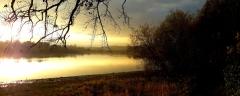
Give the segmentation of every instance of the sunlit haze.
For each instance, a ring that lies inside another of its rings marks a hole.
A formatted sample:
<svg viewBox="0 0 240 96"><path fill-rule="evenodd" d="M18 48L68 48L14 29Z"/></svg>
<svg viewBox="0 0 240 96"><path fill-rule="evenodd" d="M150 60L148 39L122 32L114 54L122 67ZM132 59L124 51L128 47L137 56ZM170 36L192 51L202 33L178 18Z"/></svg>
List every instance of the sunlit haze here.
<svg viewBox="0 0 240 96"><path fill-rule="evenodd" d="M202 7L202 6L205 1L206 0L172 0L168 1L164 0L127 0L127 2L125 5L125 9L128 14L132 19L130 21L130 26L134 28L136 28L140 25L142 25L146 23L148 23L152 25L156 25L160 23L165 17L168 13L170 9L181 9L185 11L194 12ZM82 25L84 21L83 16L79 15L76 19L75 21L75 25L71 27L70 33L67 35L70 35L67 42L67 45L71 45L75 44L79 46L89 46L91 42L91 35L90 37L91 30L87 30L83 31L84 30ZM123 46L129 44L130 42L128 39L130 34L132 30L127 26L123 26L122 22L122 18L116 21L120 26L121 30L116 32L113 30L107 30L108 41L110 46ZM119 15L118 10L121 5L122 1L120 0L114 0L109 3L111 3L109 7L110 7L112 14L116 17ZM10 35L10 31L9 27L8 27L1 25L0 40L4 41L6 40L10 40L11 36ZM23 31L20 36L20 41L26 41L30 40L31 35L28 31L27 29L23 28ZM39 31L35 33L36 37L31 40L34 41L38 40L37 36L41 35L41 29L40 27L35 29L35 30ZM101 39L101 37L97 37L92 45L96 46L100 46L101 44L99 43ZM1 0L0 2L0 6L2 6L2 7L6 4L11 4L6 0ZM13 28L12 32L18 30ZM97 30L100 31L102 30Z"/></svg>
<svg viewBox="0 0 240 96"><path fill-rule="evenodd" d="M123 0L112 0L109 4L109 10L114 17L119 26L115 29L112 25L105 22L103 24L106 33L109 46L125 46L130 44L129 35L132 31L131 27L135 29L142 25L146 23L154 26L159 25L159 23L163 21L165 17L169 14L170 9L180 9L184 11L193 13L200 9L205 2L205 0L127 0L127 2L124 6L126 13L131 17L130 21L130 25L123 24L123 19L116 19L120 14L118 10L122 7ZM66 59L68 58L63 59L66 61L59 62L50 58L51 62L46 61L42 64L36 62L35 61L33 65L26 61L28 59L10 59L12 58L3 60L0 64L0 78L11 79L24 79L19 77L26 77L26 78L32 74L37 73L43 70L49 70L53 68L67 68L72 64L75 64L76 62L68 62L69 61L75 61L69 59L74 59L75 58ZM92 31L93 33L92 27L85 28L83 24L89 18L80 13L76 18L74 24L67 35L67 42L66 40L67 45L77 45L79 48L92 46L91 45L99 47L102 43L102 36L96 36L92 43ZM0 18L0 41L13 40L18 40L22 42L31 40L33 42L37 42L40 38L44 36L44 32L45 30L44 26L40 24L34 27L33 35L31 32L28 25L21 27L21 34L17 34L20 27L20 21L16 21L12 28L4 22L4 18ZM28 55L33 56L41 54L48 55L44 53L42 53L42 49L37 50L33 49L32 52L34 53L23 53L26 51L23 49L18 49L16 47L14 52L19 52L17 53L12 53L16 58L20 54L24 54L21 56L26 56ZM95 62L90 62L93 64L107 63L107 61L102 61L107 58L100 59L94 55L94 58L84 56L87 58L95 59L98 58ZM4 7L6 4L9 5L11 0L0 0L0 10L6 10ZM125 56L123 62L121 58L114 62L115 65L118 62L126 63L134 62ZM67 12L63 7L60 13L59 11L59 16L69 16L65 14ZM64 20L60 20L55 22L59 24L63 24ZM80 50L78 52L87 52L84 48ZM59 36L59 33L55 33L50 36ZM85 64L88 61L77 62L77 63ZM96 33L101 33L101 28L99 28ZM76 1L74 0L69 0L69 4L75 4L70 2ZM49 56L53 56L51 52L47 51ZM69 66L62 63L67 63L71 63ZM78 51L72 50L73 53ZM123 52L121 48L119 52ZM38 0L34 0L35 3ZM38 52L39 54L33 54ZM75 74L81 74L80 72ZM44 76L43 74L38 76ZM4 12L1 13L4 15ZM83 53L81 54L87 54Z"/></svg>
<svg viewBox="0 0 240 96"><path fill-rule="evenodd" d="M7 81L21 80L32 79L46 78L59 77L74 76L81 75L96 74L100 74L116 72L127 71L132 71L141 70L137 68L137 66L136 61L132 59L128 59L127 57L123 56L97 55L89 55L85 56L77 55L73 57L59 58L33 58L29 59L25 58L17 59L7 59L1 60L0 67L0 82ZM90 61L89 58L93 58ZM119 58L114 58L117 57Z"/></svg>
<svg viewBox="0 0 240 96"><path fill-rule="evenodd" d="M240 0L0 0L0 96L96 96L175 96L240 96L240 36Z"/></svg>

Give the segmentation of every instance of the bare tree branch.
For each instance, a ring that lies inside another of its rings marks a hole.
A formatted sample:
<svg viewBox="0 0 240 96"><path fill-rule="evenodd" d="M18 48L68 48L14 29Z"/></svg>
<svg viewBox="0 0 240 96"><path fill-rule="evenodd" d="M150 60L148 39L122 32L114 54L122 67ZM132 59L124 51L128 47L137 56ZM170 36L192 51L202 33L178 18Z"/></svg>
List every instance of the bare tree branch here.
<svg viewBox="0 0 240 96"><path fill-rule="evenodd" d="M5 25L11 25L18 26L20 30L17 30L17 34L19 37L23 30L22 28L28 28L30 35L31 33L30 41L32 38L36 38L36 32L39 31L40 35L41 35L36 43L29 47L29 49L33 47L44 40L50 39L48 41L54 44L62 44L65 48L67 43L68 34L72 26L74 25L76 17L81 13L85 14L88 18L80 18L87 22L83 22L86 28L91 28L92 30L91 37L92 35L91 46L96 36L100 35L102 38L102 47L109 47L107 38L105 22L110 22L110 23L114 29L120 29L120 28L114 17L111 13L109 9L110 0L76 0L73 2L66 0L41 0L43 1L35 0L12 0L9 7L7 3L4 7L4 10L0 13L0 18L2 18ZM129 27L129 20L131 19L126 13L124 7L126 0L124 0L122 4L122 9L118 11L122 14L116 19L122 18L124 19L123 24L127 24ZM69 12L66 14L61 15L61 12ZM20 25L15 25L16 21L20 23ZM38 30L39 28L38 27L45 29L43 30ZM96 29L100 28L101 30L100 32ZM104 12L101 12L103 8Z"/></svg>

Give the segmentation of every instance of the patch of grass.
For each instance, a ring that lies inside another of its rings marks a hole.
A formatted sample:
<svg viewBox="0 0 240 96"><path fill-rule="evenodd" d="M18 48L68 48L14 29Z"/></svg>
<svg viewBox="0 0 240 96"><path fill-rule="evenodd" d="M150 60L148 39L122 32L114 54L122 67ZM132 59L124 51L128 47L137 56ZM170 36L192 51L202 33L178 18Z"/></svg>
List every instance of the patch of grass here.
<svg viewBox="0 0 240 96"><path fill-rule="evenodd" d="M15 84L11 86L5 87L0 89L0 96L158 96L166 96L173 95L184 96L188 95L191 91L191 89L189 85L188 86L189 82L181 83L180 85L180 82L171 83L167 81L163 80L155 81L149 81L144 78L143 73L144 72L130 72L126 73L117 73L101 75L97 75L87 76L90 78L83 78L82 76L80 80L79 78L81 77L57 78L54 79L62 79L54 82L48 82L44 81L31 83L27 84Z"/></svg>

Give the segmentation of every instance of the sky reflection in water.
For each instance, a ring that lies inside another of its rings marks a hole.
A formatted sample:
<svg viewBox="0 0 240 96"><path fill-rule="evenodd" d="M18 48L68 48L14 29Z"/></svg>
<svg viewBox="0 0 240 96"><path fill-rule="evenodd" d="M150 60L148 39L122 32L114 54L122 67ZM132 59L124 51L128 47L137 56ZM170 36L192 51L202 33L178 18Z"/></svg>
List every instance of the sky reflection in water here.
<svg viewBox="0 0 240 96"><path fill-rule="evenodd" d="M0 82L10 81L17 80L36 79L47 78L61 77L72 76L86 75L93 74L102 74L107 73L118 72L135 71L140 70L138 67L137 61L133 59L131 59L123 55L88 55L80 56L82 55L78 55L76 56L67 57L59 58L33 58L29 59L23 58L15 60L16 59L7 59L1 60L0 67Z"/></svg>

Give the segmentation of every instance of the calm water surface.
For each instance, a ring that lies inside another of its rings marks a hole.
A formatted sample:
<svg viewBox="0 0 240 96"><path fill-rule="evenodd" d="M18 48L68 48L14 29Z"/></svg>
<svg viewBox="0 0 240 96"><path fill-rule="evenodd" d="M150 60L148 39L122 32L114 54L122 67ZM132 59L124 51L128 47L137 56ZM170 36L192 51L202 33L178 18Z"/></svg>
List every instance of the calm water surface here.
<svg viewBox="0 0 240 96"><path fill-rule="evenodd" d="M141 70L138 65L136 60L128 58L127 56L123 55L98 55L94 54L96 55L79 55L57 58L58 57L44 58L31 58L25 59L27 58L15 59L8 59L0 60L0 82L3 82L17 80L35 79L48 78L60 77L73 76L85 75L96 74L100 74L118 72L134 71Z"/></svg>

